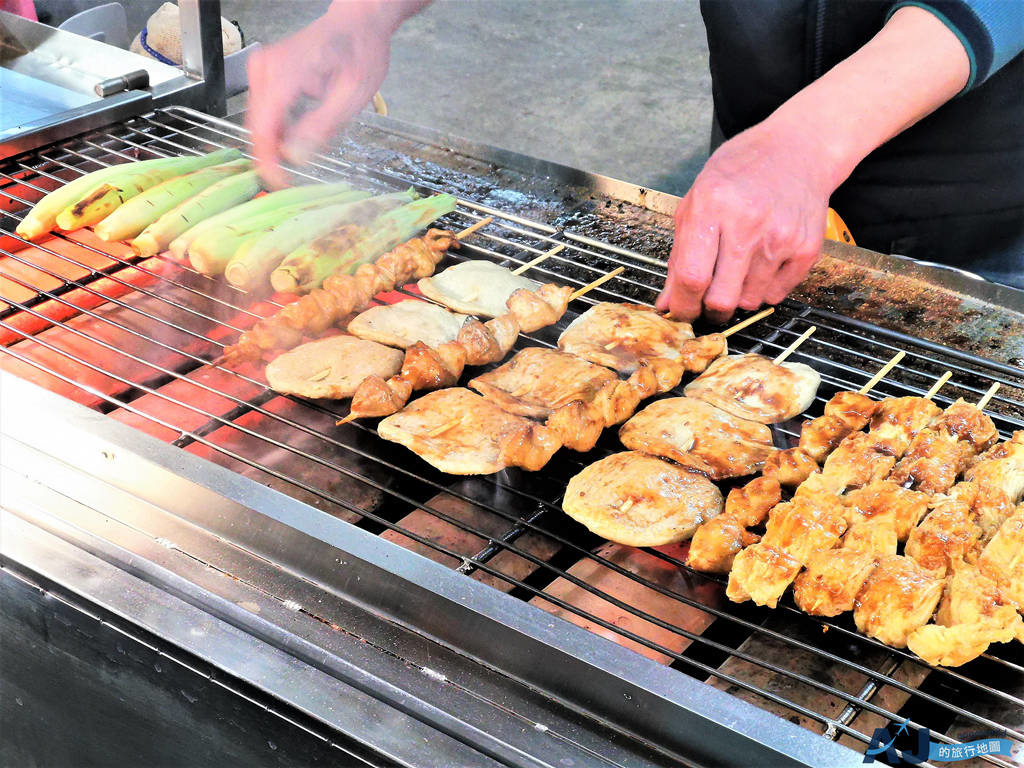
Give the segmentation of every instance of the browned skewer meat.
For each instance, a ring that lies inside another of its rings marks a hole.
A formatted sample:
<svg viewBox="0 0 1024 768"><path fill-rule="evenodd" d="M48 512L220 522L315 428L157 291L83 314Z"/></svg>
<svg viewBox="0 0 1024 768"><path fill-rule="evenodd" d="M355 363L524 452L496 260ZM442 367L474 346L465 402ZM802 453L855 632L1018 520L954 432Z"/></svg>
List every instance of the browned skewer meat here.
<svg viewBox="0 0 1024 768"><path fill-rule="evenodd" d="M446 230L430 229L424 236L410 240L371 263L360 265L353 275L337 274L327 277L323 285L284 307L272 316L259 321L253 328L242 333L238 341L225 349L226 362L231 365L260 359L265 352L295 347L304 335L320 334L353 312L365 309L376 294L406 283L413 278L429 275L448 249L460 247L456 234Z"/></svg>

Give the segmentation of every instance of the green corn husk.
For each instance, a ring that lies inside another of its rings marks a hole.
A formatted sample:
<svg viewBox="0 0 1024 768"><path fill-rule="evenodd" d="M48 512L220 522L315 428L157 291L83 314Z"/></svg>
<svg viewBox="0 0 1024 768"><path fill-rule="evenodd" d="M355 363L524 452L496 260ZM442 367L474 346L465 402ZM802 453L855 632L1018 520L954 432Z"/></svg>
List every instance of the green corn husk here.
<svg viewBox="0 0 1024 768"><path fill-rule="evenodd" d="M244 290L253 290L264 284L272 270L293 250L345 225L356 225L374 220L380 215L417 198L415 191L411 188L404 192L388 194L354 202L340 204L309 211L287 219L238 250L225 269L225 278L234 286Z"/></svg>
<svg viewBox="0 0 1024 768"><path fill-rule="evenodd" d="M251 169L251 162L245 159L239 159L227 163L202 169L170 179L147 190L122 205L93 228L96 235L106 242L130 239L141 233L145 228L171 209L217 182L234 175Z"/></svg>
<svg viewBox="0 0 1024 768"><path fill-rule="evenodd" d="M271 284L276 291L283 292L309 291L319 286L327 276L340 271L352 272L361 264L374 260L411 238L420 230L436 219L455 209L456 199L447 193L415 201L381 215L371 223L353 244L340 244L329 234L290 253L271 275ZM347 240L346 233L342 231L341 240Z"/></svg>
<svg viewBox="0 0 1024 768"><path fill-rule="evenodd" d="M95 224L108 216L126 201L172 178L210 166L226 163L240 157L241 153L235 149L224 149L202 156L166 158L117 165L82 177L43 198L22 224L23 228L31 220L28 231L38 232L38 227L45 227L44 232L56 227L68 231Z"/></svg>
<svg viewBox="0 0 1024 768"><path fill-rule="evenodd" d="M230 223L215 227L195 238L188 247L188 258L193 267L205 275L221 275L242 244L255 237L263 235L282 222L300 213L319 209L328 205L352 202L369 197L369 193L358 190L351 190L333 196L302 204L282 207L246 218L238 224Z"/></svg>
<svg viewBox="0 0 1024 768"><path fill-rule="evenodd" d="M174 239L169 246L171 253L180 260L184 260L192 242L209 232L226 225L241 225L251 218L274 212L286 207L294 207L297 214L299 208L309 209L323 204L323 200L354 190L352 186L346 183L334 183L332 184L316 184L290 188L270 193L224 211L196 224Z"/></svg>
<svg viewBox="0 0 1024 768"><path fill-rule="evenodd" d="M250 170L229 177L217 182L173 208L144 229L130 244L138 254L148 257L167 249L174 239L199 223L221 212L250 200L260 191L261 187L257 171Z"/></svg>

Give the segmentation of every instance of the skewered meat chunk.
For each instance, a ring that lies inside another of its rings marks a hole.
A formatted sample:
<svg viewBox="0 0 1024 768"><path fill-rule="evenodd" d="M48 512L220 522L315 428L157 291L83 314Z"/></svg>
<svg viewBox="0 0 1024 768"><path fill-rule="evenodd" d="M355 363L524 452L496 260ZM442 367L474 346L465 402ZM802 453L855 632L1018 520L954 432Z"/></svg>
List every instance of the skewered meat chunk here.
<svg viewBox="0 0 1024 768"><path fill-rule="evenodd" d="M604 430L605 420L592 403L587 403L581 400L575 400L553 410L544 424L555 434L565 447L571 450L582 452L590 451L596 444Z"/></svg>
<svg viewBox="0 0 1024 768"><path fill-rule="evenodd" d="M467 385L510 413L537 419L545 419L556 409L573 401L592 402L602 386L609 382L619 380L612 371L556 350L532 347L519 352L507 362L495 369L471 380Z"/></svg>
<svg viewBox="0 0 1024 768"><path fill-rule="evenodd" d="M1018 506L1013 514L1004 521L997 532L984 548L979 558L979 568L987 575L997 582L1004 598L1015 605L1019 611L1024 612L1024 503Z"/></svg>
<svg viewBox="0 0 1024 768"><path fill-rule="evenodd" d="M769 478L759 477L738 488L734 488L727 496L724 513L700 526L694 534L688 554L688 564L698 570L715 573L728 573L732 566L735 555L743 548L757 542L761 538L745 529L763 522L769 511L781 500L781 490L777 482Z"/></svg>
<svg viewBox="0 0 1024 768"><path fill-rule="evenodd" d="M417 342L406 351L401 370L401 377L410 383L413 389L438 389L452 386L457 382L462 370L459 346L454 344L439 345L436 349L421 342Z"/></svg>
<svg viewBox="0 0 1024 768"><path fill-rule="evenodd" d="M955 436L938 429L927 429L918 433L901 460L896 465L889 478L895 483L931 494L942 493L952 487L958 477L966 467L968 461L973 455L973 450L970 444L958 441Z"/></svg>
<svg viewBox="0 0 1024 768"><path fill-rule="evenodd" d="M403 355L399 350L350 336L339 335L301 345L279 356L266 367L266 376L269 384L275 391L311 398L349 398L364 378L371 375L389 376L400 370Z"/></svg>
<svg viewBox="0 0 1024 768"><path fill-rule="evenodd" d="M615 542L632 546L655 546L686 540L697 526L719 514L723 508L721 492L705 477L659 459L634 452L621 452L607 457L587 467L569 481L562 507L566 513L598 535Z"/></svg>
<svg viewBox="0 0 1024 768"><path fill-rule="evenodd" d="M810 615L825 616L835 616L854 609L856 596L876 565L874 555L854 549L841 548L813 553L805 570L794 579L794 600L799 608Z"/></svg>
<svg viewBox="0 0 1024 768"><path fill-rule="evenodd" d="M826 460L820 473L813 474L797 488L796 497L814 497L824 494L839 494L850 488L856 489L880 480L888 475L895 463L895 457L879 449L877 442L869 433L856 432L847 436Z"/></svg>
<svg viewBox="0 0 1024 768"><path fill-rule="evenodd" d="M842 498L847 510L847 520L853 526L858 518L890 520L899 541L905 541L913 529L927 513L929 497L924 493L903 488L889 480L882 480L849 492Z"/></svg>
<svg viewBox="0 0 1024 768"><path fill-rule="evenodd" d="M1017 431L1011 440L997 445L985 452L965 473L965 480L976 482L984 487L998 490L1013 501L1024 495L1024 431Z"/></svg>
<svg viewBox="0 0 1024 768"><path fill-rule="evenodd" d="M947 666L960 666L982 654L993 642L1008 642L1015 638L1024 642L1024 622L1013 606L1005 603L996 582L975 568L963 568L954 573L946 582L944 593L933 624L924 626L911 633L908 638L908 648L929 663Z"/></svg>
<svg viewBox="0 0 1024 768"><path fill-rule="evenodd" d="M686 340L682 345L680 358L685 372L698 373L703 372L710 364L714 360L727 354L728 350L727 337L720 333L712 333L706 335Z"/></svg>
<svg viewBox="0 0 1024 768"><path fill-rule="evenodd" d="M408 401L413 390L411 383L399 376L394 376L386 380L379 376L368 376L361 382L352 396L351 407L351 412L359 417L379 417L397 413Z"/></svg>
<svg viewBox="0 0 1024 768"><path fill-rule="evenodd" d="M941 577L950 569L954 569L965 560L976 556L982 532L980 527L975 521L972 510L978 491L976 484L964 482L957 485L951 494L943 499L910 534L905 549L906 555L925 569Z"/></svg>
<svg viewBox="0 0 1024 768"><path fill-rule="evenodd" d="M460 329L467 318L428 302L410 299L391 304L372 307L357 315L348 325L348 332L357 337L404 349L419 341L432 346L456 340Z"/></svg>
<svg viewBox="0 0 1024 768"><path fill-rule="evenodd" d="M691 326L687 323L672 320L645 306L621 303L600 303L589 309L573 321L559 337L558 346L563 351L623 373L633 373L642 361L668 360L678 364L673 368L682 376L681 361L683 344L694 337Z"/></svg>
<svg viewBox="0 0 1024 768"><path fill-rule="evenodd" d="M337 274L329 276L322 286L283 308L273 316L260 321L251 329L243 333L237 343L226 348L225 355L229 365L258 359L264 352L275 349L293 347L299 343L303 335L320 333L351 313L365 308L375 294L403 284L411 278L429 275L448 249L460 247L454 234L445 230L431 229L422 237L407 241L370 264L361 265L353 275Z"/></svg>
<svg viewBox="0 0 1024 768"><path fill-rule="evenodd" d="M837 542L847 527L840 504L836 500L826 497L813 501L798 499L777 505L770 512L762 545L772 546L790 554L802 563L806 563L813 552L831 549Z"/></svg>
<svg viewBox="0 0 1024 768"><path fill-rule="evenodd" d="M437 469L450 474L465 475L494 473L511 465L534 471L542 467L560 446L554 435L544 427L521 417L510 414L466 388L448 388L429 393L410 404L404 410L385 419L378 426L378 433L384 439L404 445Z"/></svg>
<svg viewBox="0 0 1024 768"><path fill-rule="evenodd" d="M818 463L823 462L845 437L853 431L839 417L825 415L806 422L802 425L798 446L805 454Z"/></svg>
<svg viewBox="0 0 1024 768"><path fill-rule="evenodd" d="M789 487L796 487L811 475L818 470L818 463L802 449L798 447L775 452L766 459L763 470L763 476L775 478L781 485Z"/></svg>
<svg viewBox="0 0 1024 768"><path fill-rule="evenodd" d="M909 634L929 621L941 599L943 588L943 579L934 576L909 558L897 555L880 558L876 568L872 571L855 600L854 619L858 630L888 645L899 648L906 647Z"/></svg>
<svg viewBox="0 0 1024 768"><path fill-rule="evenodd" d="M572 290L571 286L562 286L554 284L545 284L534 290L518 289L507 300L508 313L515 317L522 332L530 333L557 322L565 313Z"/></svg>
<svg viewBox="0 0 1024 768"><path fill-rule="evenodd" d="M826 404L823 411L824 415L838 419L847 427L850 432L862 429L867 425L879 407L880 403L863 394L856 392L842 391L835 394Z"/></svg>
<svg viewBox="0 0 1024 768"><path fill-rule="evenodd" d="M841 548L855 550L877 557L896 554L898 543L897 533L892 519L884 516L869 518L864 518L853 523L847 530L842 539Z"/></svg>
<svg viewBox="0 0 1024 768"><path fill-rule="evenodd" d="M905 452L918 432L924 429L942 413L941 409L931 401L918 397L900 397L887 399L881 402L871 419L871 436L880 449L898 458Z"/></svg>
<svg viewBox="0 0 1024 768"><path fill-rule="evenodd" d="M454 265L437 274L419 280L418 286L422 294L454 311L469 315L488 317L496 317L508 312L508 300L518 290L534 291L541 286L532 280L512 273L512 271L489 261L481 260L469 260Z"/></svg>
<svg viewBox="0 0 1024 768"><path fill-rule="evenodd" d="M761 355L745 354L717 358L705 372L685 387L685 394L705 401L739 417L762 423L775 423L795 416L802 412L812 403L821 378L810 366L799 363L784 363L780 365Z"/></svg>
<svg viewBox="0 0 1024 768"><path fill-rule="evenodd" d="M747 547L735 555L732 566L726 592L728 598L735 602L743 602L749 599L757 605L775 608L779 599L804 566L798 559L774 547L764 545L763 541Z"/></svg>
<svg viewBox="0 0 1024 768"><path fill-rule="evenodd" d="M686 397L676 397L655 402L631 418L619 431L620 440L627 448L667 458L697 470L715 480L752 474L775 452L770 429L764 425L735 417L702 401Z"/></svg>
<svg viewBox="0 0 1024 768"><path fill-rule="evenodd" d="M958 399L945 410L936 423L935 428L953 436L958 440L968 444L971 448L974 455L980 453L991 447L998 439L998 432L991 418L976 406L966 402L962 399Z"/></svg>

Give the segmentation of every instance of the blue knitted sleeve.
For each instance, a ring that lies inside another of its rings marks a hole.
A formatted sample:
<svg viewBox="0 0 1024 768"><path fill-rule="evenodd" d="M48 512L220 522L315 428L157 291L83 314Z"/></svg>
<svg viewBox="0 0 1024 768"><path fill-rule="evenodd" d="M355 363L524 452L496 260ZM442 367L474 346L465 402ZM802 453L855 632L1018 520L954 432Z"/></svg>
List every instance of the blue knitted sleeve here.
<svg viewBox="0 0 1024 768"><path fill-rule="evenodd" d="M946 25L962 42L970 59L971 74L965 90L975 87L1024 50L1024 0L899 0L890 10L889 17L900 8L908 6L920 7L932 13Z"/></svg>

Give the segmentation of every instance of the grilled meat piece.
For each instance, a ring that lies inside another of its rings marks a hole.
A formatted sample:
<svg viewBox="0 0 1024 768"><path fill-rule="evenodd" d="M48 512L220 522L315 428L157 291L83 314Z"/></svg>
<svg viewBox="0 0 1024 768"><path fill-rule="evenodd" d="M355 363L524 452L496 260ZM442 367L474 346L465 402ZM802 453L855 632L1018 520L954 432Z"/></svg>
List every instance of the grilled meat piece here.
<svg viewBox="0 0 1024 768"><path fill-rule="evenodd" d="M508 311L516 320L522 332L530 333L555 323L563 316L567 308L569 297L573 292L571 287L552 284L545 284L534 290L519 289L512 293L507 302Z"/></svg>
<svg viewBox="0 0 1024 768"><path fill-rule="evenodd" d="M942 412L940 408L930 401L919 397L900 397L886 399L880 403L871 419L871 434L879 449L897 458L901 457L917 434L940 416Z"/></svg>
<svg viewBox="0 0 1024 768"><path fill-rule="evenodd" d="M412 385L400 376L393 376L386 380L379 376L367 376L358 386L352 397L350 409L355 418L386 416L400 411L408 401L413 390Z"/></svg>
<svg viewBox="0 0 1024 768"><path fill-rule="evenodd" d="M795 416L804 411L812 403L821 378L810 366L799 363L785 363L778 365L768 358L754 354L719 357L698 377L685 387L685 394L705 401L739 417L762 423L775 423Z"/></svg>
<svg viewBox="0 0 1024 768"><path fill-rule="evenodd" d="M983 573L996 581L1005 600L1015 605L1019 611L1024 612L1024 504L1021 504L1002 524L997 532L984 548L978 560L979 567Z"/></svg>
<svg viewBox="0 0 1024 768"><path fill-rule="evenodd" d="M884 516L859 519L848 528L843 537L841 543L841 548L855 550L877 557L897 554L898 541L897 533L892 519Z"/></svg>
<svg viewBox="0 0 1024 768"><path fill-rule="evenodd" d="M804 566L799 560L783 551L771 546L766 546L762 541L747 547L735 555L729 577L726 594L729 599L735 602L743 602L749 599L757 605L775 608L779 599Z"/></svg>
<svg viewBox="0 0 1024 768"><path fill-rule="evenodd" d="M938 429L927 429L918 433L903 457L895 466L889 478L895 483L931 494L943 493L952 487L973 456L973 448L969 443L961 442L953 435Z"/></svg>
<svg viewBox="0 0 1024 768"><path fill-rule="evenodd" d="M856 392L842 391L835 394L826 404L823 411L824 415L839 419L851 432L863 429L869 422L879 407L880 403L863 394Z"/></svg>
<svg viewBox="0 0 1024 768"><path fill-rule="evenodd" d="M856 596L876 565L875 556L855 549L840 548L813 553L805 570L794 579L794 600L799 608L810 615L825 616L835 616L854 609Z"/></svg>
<svg viewBox="0 0 1024 768"><path fill-rule="evenodd" d="M731 491L726 500L724 513L700 526L694 534L690 545L687 562L691 567L705 572L728 573L732 566L735 555L743 548L757 542L760 537L747 531L747 527L757 525L764 521L769 511L781 500L781 490L777 482L769 478L759 477Z"/></svg>
<svg viewBox="0 0 1024 768"><path fill-rule="evenodd" d="M443 472L460 475L489 474L511 466L519 466L529 470L540 469L560 446L554 435L544 427L521 417L507 413L489 401L464 388L448 388L429 393L408 405L404 410L385 419L378 426L378 433L384 439L404 445L430 464Z"/></svg>
<svg viewBox="0 0 1024 768"><path fill-rule="evenodd" d="M512 271L489 261L481 260L469 260L454 265L435 275L421 279L417 285L424 295L456 312L483 317L496 317L509 312L508 301L517 290L534 291L541 286L532 280L512 273Z"/></svg>
<svg viewBox="0 0 1024 768"><path fill-rule="evenodd" d="M405 284L410 278L430 275L448 248L459 248L459 242L452 232L431 228L423 237L407 241L371 264L362 264L353 275L337 274L329 276L321 287L282 308L274 315L258 322L251 330L242 333L237 343L225 349L226 360L231 365L259 359L267 351L296 346L304 335L321 333L351 313L365 309L375 294Z"/></svg>
<svg viewBox="0 0 1024 768"><path fill-rule="evenodd" d="M347 332L361 338L404 349L419 341L432 346L456 340L460 330L468 316L456 314L436 305L417 300L405 300L396 303L372 307L356 316L348 325Z"/></svg>
<svg viewBox="0 0 1024 768"><path fill-rule="evenodd" d="M399 350L350 336L339 335L301 345L279 356L266 367L266 376L269 384L275 391L311 398L344 398L352 396L363 379L369 376L390 376L400 369L403 355Z"/></svg>
<svg viewBox="0 0 1024 768"><path fill-rule="evenodd" d="M899 541L904 542L927 512L929 499L928 494L903 488L890 480L881 480L851 491L844 495L842 500L846 508L848 523L852 526L861 518L872 520L876 519L889 521L893 528Z"/></svg>
<svg viewBox="0 0 1024 768"><path fill-rule="evenodd" d="M818 463L801 448L797 447L775 452L769 456L765 462L762 475L776 479L781 485L788 487L796 487L818 470Z"/></svg>
<svg viewBox="0 0 1024 768"><path fill-rule="evenodd" d="M938 576L945 576L949 569L956 570L961 563L968 559L974 560L978 553L982 531L976 521L972 511L978 492L977 484L964 482L957 485L948 496L942 498L935 507L910 534L905 549L906 555L926 570Z"/></svg>
<svg viewBox="0 0 1024 768"><path fill-rule="evenodd" d="M507 362L495 369L471 380L467 385L510 413L537 419L545 419L556 409L573 401L590 403L605 384L619 381L612 371L556 350L532 347L520 351Z"/></svg>
<svg viewBox="0 0 1024 768"><path fill-rule="evenodd" d="M814 497L824 494L840 494L850 488L856 489L880 480L888 475L896 461L894 456L879 449L877 442L869 433L855 432L846 437L825 461L821 472L810 476L797 488L796 497Z"/></svg>
<svg viewBox="0 0 1024 768"><path fill-rule="evenodd" d="M720 333L712 333L687 340L682 344L680 360L685 371L692 373L699 373L704 371L714 360L728 354L727 337Z"/></svg>
<svg viewBox="0 0 1024 768"><path fill-rule="evenodd" d="M633 373L643 361L651 362L665 360L676 364L670 368L672 375L682 375L682 350L685 342L694 338L691 326L687 323L672 320L645 306L621 303L599 303L575 319L559 337L558 345L561 350L597 364L625 373ZM659 381L665 381L660 374Z"/></svg>
<svg viewBox="0 0 1024 768"><path fill-rule="evenodd" d="M931 618L941 598L943 590L943 580L931 574L909 558L897 555L881 558L861 589L855 601L854 618L858 630L888 645L899 648L906 647L909 634L926 624Z"/></svg>
<svg viewBox="0 0 1024 768"><path fill-rule="evenodd" d="M565 447L575 451L584 452L591 450L597 443L605 427L605 420L593 402L587 403L581 400L575 400L553 410L548 417L545 424L558 438Z"/></svg>
<svg viewBox="0 0 1024 768"><path fill-rule="evenodd" d="M753 474L774 452L771 430L764 425L735 417L702 401L686 397L675 397L654 402L632 418L619 431L620 441L629 449L667 458L697 470L716 480Z"/></svg>
<svg viewBox="0 0 1024 768"><path fill-rule="evenodd" d="M697 526L719 514L723 508L721 492L704 477L662 460L634 452L622 452L607 457L587 467L569 481L563 502L564 511L595 533L612 541L632 546L655 546L686 540Z"/></svg>
<svg viewBox="0 0 1024 768"><path fill-rule="evenodd" d="M981 410L974 405L966 402L962 399L958 399L946 409L935 424L935 428L953 436L958 440L967 443L972 449L973 454L979 454L991 447L998 439L998 432L991 418Z"/></svg>
<svg viewBox="0 0 1024 768"><path fill-rule="evenodd" d="M805 454L819 464L825 460L830 454L852 430L839 417L824 415L805 422L802 426L798 446Z"/></svg>

